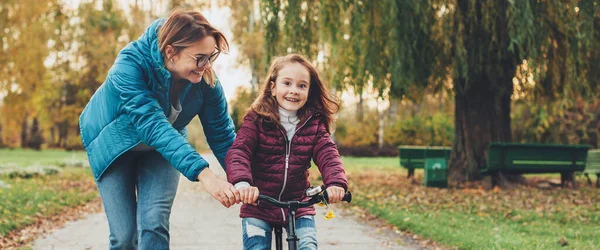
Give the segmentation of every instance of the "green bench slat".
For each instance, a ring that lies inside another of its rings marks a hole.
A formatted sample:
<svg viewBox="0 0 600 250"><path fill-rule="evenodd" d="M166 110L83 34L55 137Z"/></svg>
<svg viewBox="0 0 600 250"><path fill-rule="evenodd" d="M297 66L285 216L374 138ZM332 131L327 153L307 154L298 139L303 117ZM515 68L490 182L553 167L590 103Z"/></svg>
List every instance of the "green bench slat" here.
<svg viewBox="0 0 600 250"><path fill-rule="evenodd" d="M489 146L488 150L487 167L481 171L485 174L493 172L500 172L512 174L537 173L569 172L582 171L586 168L586 163L588 155L589 145L571 145L549 144L534 144L504 143L492 142Z"/></svg>
<svg viewBox="0 0 600 250"><path fill-rule="evenodd" d="M570 161L546 161L526 160L513 160L512 163L516 165L572 165L573 163ZM584 166L585 164L585 162L581 161L577 161L575 164Z"/></svg>
<svg viewBox="0 0 600 250"><path fill-rule="evenodd" d="M589 174L600 174L600 149L596 149L592 150L589 150L587 164L585 170L582 172Z"/></svg>

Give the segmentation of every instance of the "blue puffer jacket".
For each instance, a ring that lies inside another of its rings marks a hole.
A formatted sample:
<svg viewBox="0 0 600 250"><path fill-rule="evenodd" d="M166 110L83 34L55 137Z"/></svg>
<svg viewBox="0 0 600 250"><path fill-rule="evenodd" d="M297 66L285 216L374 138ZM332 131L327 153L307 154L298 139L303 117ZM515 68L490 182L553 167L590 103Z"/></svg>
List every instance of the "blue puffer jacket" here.
<svg viewBox="0 0 600 250"><path fill-rule="evenodd" d="M142 142L154 148L178 170L191 181L197 181L197 175L209 165L188 142L186 126L197 115L202 123L205 135L210 147L222 166L225 167L224 159L235 138L234 127L232 120L228 113L227 104L221 84L217 81L215 87L210 87L204 80L197 84L187 84L180 96L182 111L172 126L167 120L170 110L169 96L171 77L170 72L166 69L158 47L158 31L166 19L160 19L153 22L139 39L129 44L120 51L104 82L94 94L80 116L79 121L82 141L87 153L94 177L99 180L110 164L119 156Z"/></svg>

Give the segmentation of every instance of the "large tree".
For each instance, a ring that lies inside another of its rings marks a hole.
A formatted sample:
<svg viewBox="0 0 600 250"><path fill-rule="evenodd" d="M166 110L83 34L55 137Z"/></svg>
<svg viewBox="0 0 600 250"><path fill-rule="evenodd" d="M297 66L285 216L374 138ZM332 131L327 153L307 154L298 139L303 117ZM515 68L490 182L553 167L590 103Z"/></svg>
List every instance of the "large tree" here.
<svg viewBox="0 0 600 250"><path fill-rule="evenodd" d="M323 70L340 89L351 88L360 94L367 86L379 90L383 98L388 90L390 96L396 98L411 98L424 89L443 89L447 87L454 93L455 107L455 135L450 165L451 181L479 180L479 169L484 165L487 146L490 141L511 141L511 100L514 86L524 89L532 89L527 94L548 100L560 99L567 107L575 97L590 98L598 93L600 68L600 3L596 0L524 0L520 1L438 0L414 1L410 0L378 1L349 0L343 1L293 1L261 0L263 18L266 29L267 56L293 51L314 55L318 53L304 48L305 40L315 44L317 50L325 55ZM306 20L318 20L315 25Z"/></svg>
<svg viewBox="0 0 600 250"><path fill-rule="evenodd" d="M515 84L529 84L516 78L516 69L526 61L528 67L521 70L532 72L534 76L535 91L531 94L548 98L562 98L567 101L578 96L591 96L590 87L597 85L597 81L589 76L591 67L597 67L591 62L600 60L589 56L598 46L598 40L594 39L600 28L597 24L599 17L599 7L597 1L551 1L482 1L458 0L441 3L448 11L440 20L447 24L438 43L448 44L449 48L446 52L437 54L439 60L449 62L446 66L451 68L455 97L455 137L449 166L452 180L472 180L480 178L479 170L485 163L487 146L490 141L512 141L511 128L511 98Z"/></svg>

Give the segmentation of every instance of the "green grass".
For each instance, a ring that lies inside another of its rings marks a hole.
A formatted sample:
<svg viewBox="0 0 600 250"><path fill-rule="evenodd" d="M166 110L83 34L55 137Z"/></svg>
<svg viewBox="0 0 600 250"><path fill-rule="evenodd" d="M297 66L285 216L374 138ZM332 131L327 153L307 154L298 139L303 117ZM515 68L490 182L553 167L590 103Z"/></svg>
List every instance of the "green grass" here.
<svg viewBox="0 0 600 250"><path fill-rule="evenodd" d="M20 178L10 179L4 176L0 178L5 183L12 187L0 189L0 214L0 236L12 231L34 223L37 219L55 215L62 211L65 207L71 207L83 204L99 196L98 195L94 185L93 178L90 169L74 168L68 168L57 175L45 176L29 179L22 179Z"/></svg>
<svg viewBox="0 0 600 250"><path fill-rule="evenodd" d="M0 175L0 181L11 186L7 188L0 188L0 237L12 231L20 229L33 223L40 219L50 217L61 213L65 208L84 204L99 196L98 195L90 168L77 168L65 167L58 174L50 175L44 175L33 178L10 178L6 175ZM56 165L68 160L85 160L85 154L81 152L47 151L9 150L2 149L0 153L0 165L9 164L14 164L20 167L26 168L31 165Z"/></svg>
<svg viewBox="0 0 600 250"><path fill-rule="evenodd" d="M72 160L87 161L87 157L85 151L75 151L53 150L45 150L41 151L17 149L0 149L0 165L11 165L13 164L18 166L45 165L56 165L63 162L67 160Z"/></svg>
<svg viewBox="0 0 600 250"><path fill-rule="evenodd" d="M562 189L544 190L529 187L500 192L476 190L426 188L420 185L412 185L406 178L406 169L399 167L398 157L378 158L363 158L343 157L344 166L348 175L354 198L352 204L365 208L371 213L402 229L451 247L462 249L598 249L600 242L598 235L600 222L600 189L592 188L583 183L583 178L578 179L581 187L577 190ZM535 177L555 178L559 176L543 174ZM568 245L560 246L561 239L567 240Z"/></svg>
<svg viewBox="0 0 600 250"><path fill-rule="evenodd" d="M443 211L429 211L421 209L401 209L393 202L382 204L370 201L367 197L355 197L353 204L367 208L370 212L403 230L406 230L448 246L455 246L461 249L595 249L594 247L600 245L600 240L597 236L598 232L598 222L582 224L562 221L556 218L566 217L562 213L555 214L555 219L546 217L539 217L532 213L515 211L515 213L522 213L522 219L518 220L508 219L501 214L481 215L467 213ZM565 248L558 243L562 237L568 240L568 244Z"/></svg>
<svg viewBox="0 0 600 250"><path fill-rule="evenodd" d="M399 158L395 157L377 157L373 158L359 157L347 157L343 156L342 161L344 165L345 170L351 172L357 172L369 170L383 171L388 170L396 170L405 169L400 166L399 162Z"/></svg>

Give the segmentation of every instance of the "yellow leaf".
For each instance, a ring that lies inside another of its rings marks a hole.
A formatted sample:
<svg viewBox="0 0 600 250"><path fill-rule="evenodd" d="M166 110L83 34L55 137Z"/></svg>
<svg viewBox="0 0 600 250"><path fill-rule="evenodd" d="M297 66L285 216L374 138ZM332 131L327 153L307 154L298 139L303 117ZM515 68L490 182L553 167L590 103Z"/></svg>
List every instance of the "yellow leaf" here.
<svg viewBox="0 0 600 250"><path fill-rule="evenodd" d="M330 212L329 210L325 216L325 219L328 220L334 218L335 218L335 215L332 209Z"/></svg>
<svg viewBox="0 0 600 250"><path fill-rule="evenodd" d="M478 212L477 215L481 217L489 217L490 215L486 213L482 212Z"/></svg>

